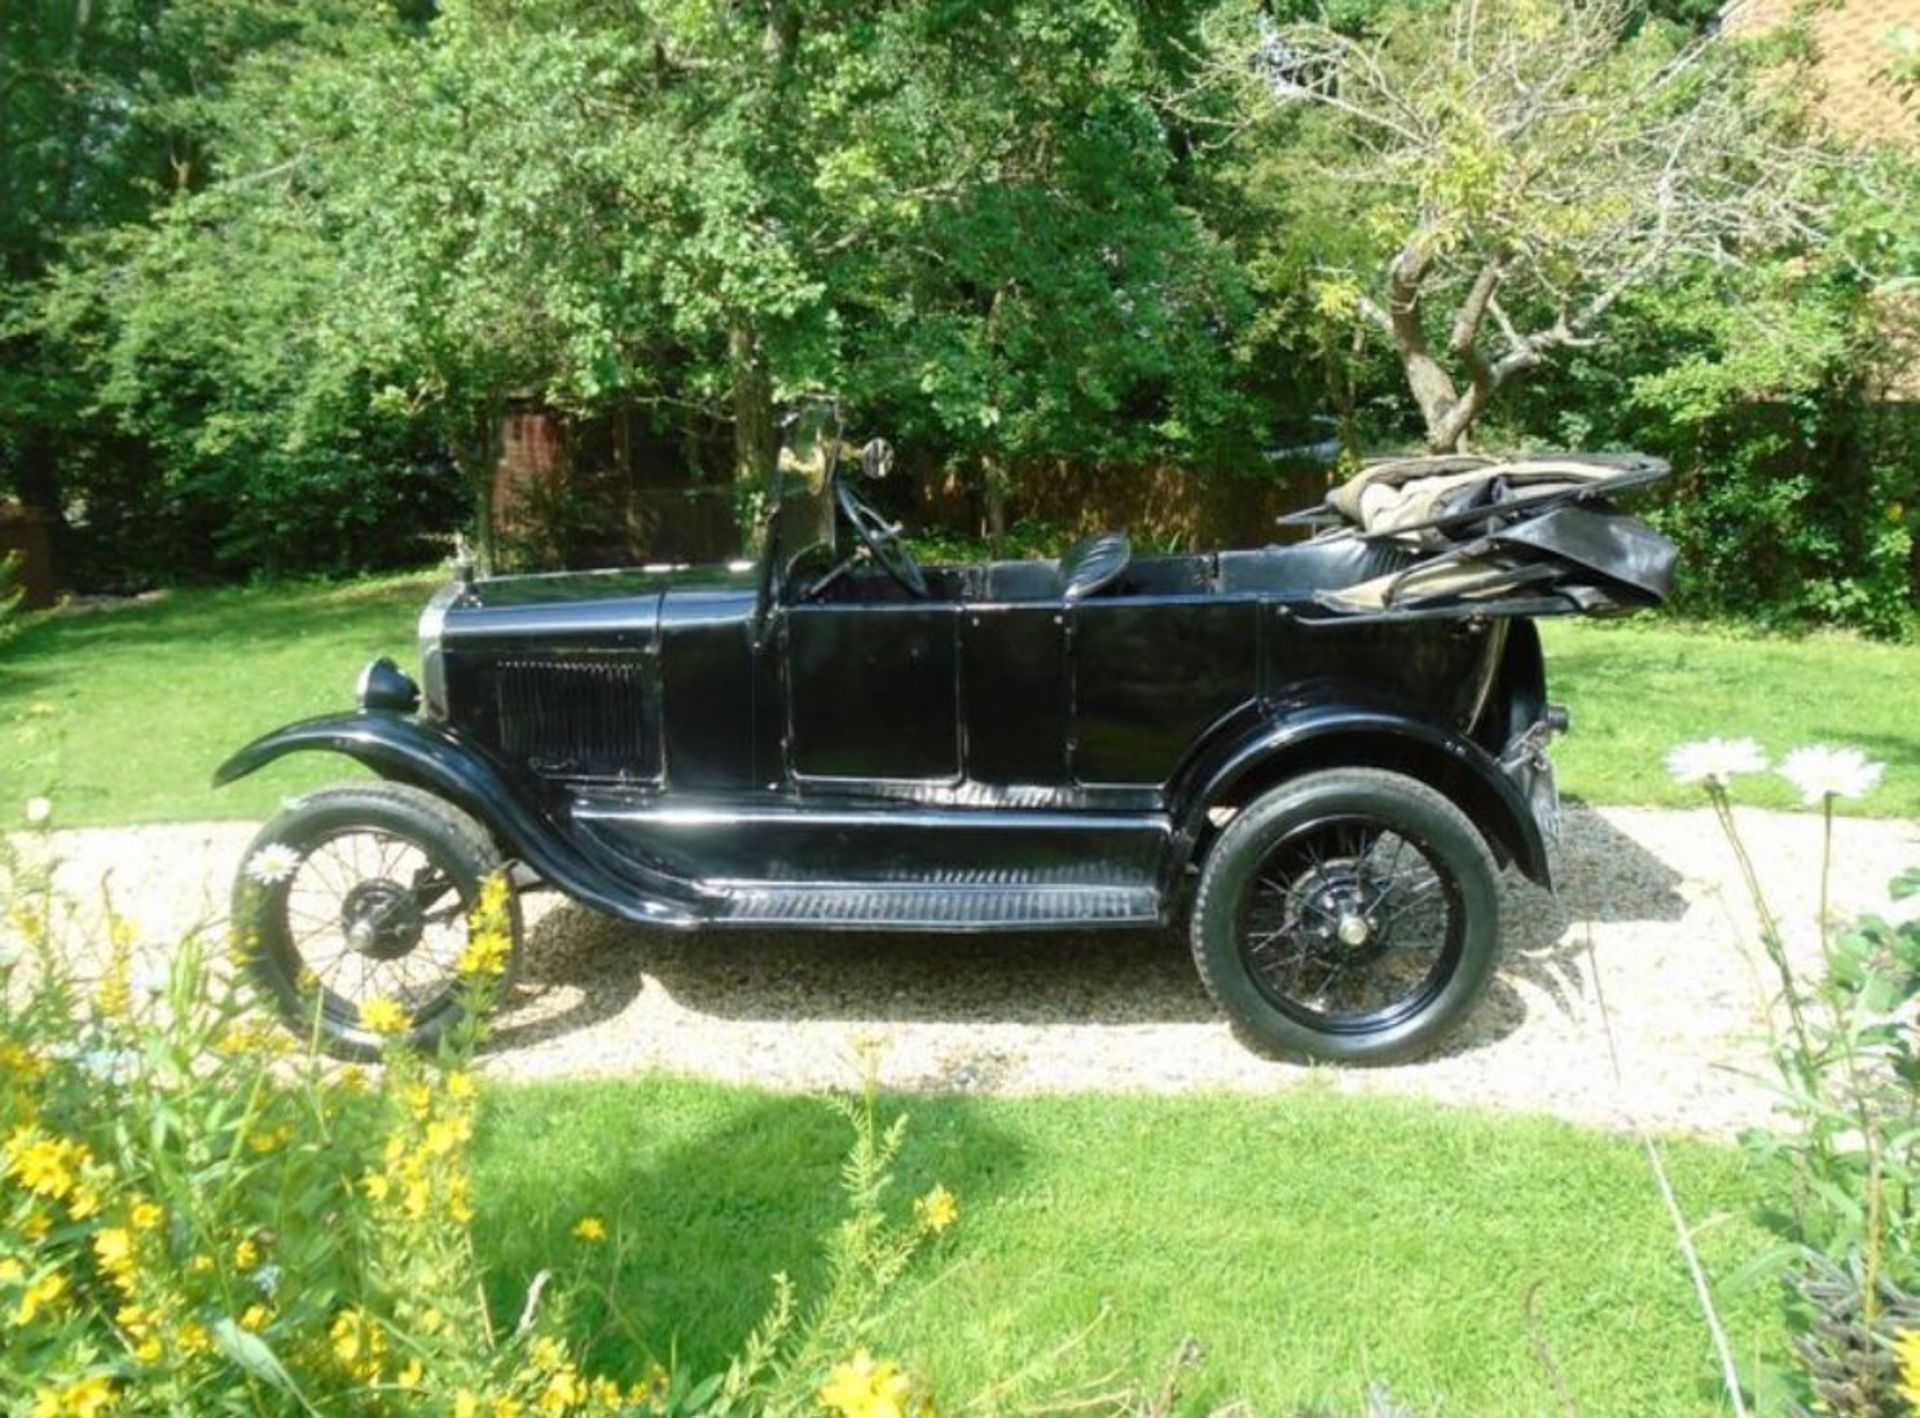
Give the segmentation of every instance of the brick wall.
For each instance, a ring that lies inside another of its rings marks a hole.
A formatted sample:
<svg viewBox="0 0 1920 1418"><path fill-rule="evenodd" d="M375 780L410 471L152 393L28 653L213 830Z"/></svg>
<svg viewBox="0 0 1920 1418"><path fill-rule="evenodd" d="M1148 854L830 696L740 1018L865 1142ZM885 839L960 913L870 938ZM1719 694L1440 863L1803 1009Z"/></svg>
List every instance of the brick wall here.
<svg viewBox="0 0 1920 1418"><path fill-rule="evenodd" d="M1785 22L1804 6L1820 53L1814 79L1821 87L1820 105L1824 115L1840 135L1865 141L1895 138L1920 145L1920 112L1888 85L1882 76L1895 56L1888 40L1897 26L1920 29L1920 0L1732 0L1721 13L1722 24L1730 33L1755 34Z"/></svg>

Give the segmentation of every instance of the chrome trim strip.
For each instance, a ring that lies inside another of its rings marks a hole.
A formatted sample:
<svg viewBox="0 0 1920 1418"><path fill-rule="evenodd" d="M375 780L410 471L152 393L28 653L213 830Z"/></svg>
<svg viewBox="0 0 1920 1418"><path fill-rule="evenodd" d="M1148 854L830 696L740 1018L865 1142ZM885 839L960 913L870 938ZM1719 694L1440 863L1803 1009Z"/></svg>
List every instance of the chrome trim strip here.
<svg viewBox="0 0 1920 1418"><path fill-rule="evenodd" d="M464 590L457 581L449 581L430 598L419 619L417 635L421 667L422 714L431 719L444 721L448 717L444 660L442 642L445 622L448 611Z"/></svg>

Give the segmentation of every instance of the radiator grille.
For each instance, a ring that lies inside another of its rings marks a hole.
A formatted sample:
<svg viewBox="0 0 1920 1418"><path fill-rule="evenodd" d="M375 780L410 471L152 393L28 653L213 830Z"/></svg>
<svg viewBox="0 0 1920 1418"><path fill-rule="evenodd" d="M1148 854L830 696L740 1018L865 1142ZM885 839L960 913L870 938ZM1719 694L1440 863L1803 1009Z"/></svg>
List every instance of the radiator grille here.
<svg viewBox="0 0 1920 1418"><path fill-rule="evenodd" d="M535 771L556 776L606 778L652 777L657 771L658 741L654 702L642 666L630 659L584 657L495 660L491 673L499 748L508 756L526 761Z"/></svg>

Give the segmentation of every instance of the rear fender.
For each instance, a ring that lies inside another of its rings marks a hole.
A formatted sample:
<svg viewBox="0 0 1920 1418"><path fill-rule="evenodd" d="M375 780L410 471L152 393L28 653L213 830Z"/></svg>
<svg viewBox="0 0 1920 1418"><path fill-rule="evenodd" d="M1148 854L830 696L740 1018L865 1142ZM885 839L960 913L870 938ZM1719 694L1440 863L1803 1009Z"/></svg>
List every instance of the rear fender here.
<svg viewBox="0 0 1920 1418"><path fill-rule="evenodd" d="M1323 705L1295 710L1205 755L1187 776L1176 797L1172 864L1177 872L1195 861L1213 829L1212 810L1239 806L1299 774L1341 767L1374 767L1404 773L1442 792L1470 817L1502 863L1511 862L1540 886L1552 889L1547 844L1520 787L1482 746L1442 727L1385 710Z"/></svg>
<svg viewBox="0 0 1920 1418"><path fill-rule="evenodd" d="M337 753L358 761L386 779L412 784L446 799L482 822L502 845L542 877L584 903L624 919L654 925L692 925L708 913L700 908L709 897L701 888L677 877L623 861L617 870L588 856L570 837L552 806L524 787L486 753L449 729L398 713L365 711L300 721L274 731L240 749L214 772L214 786L223 786L291 753L313 751Z"/></svg>

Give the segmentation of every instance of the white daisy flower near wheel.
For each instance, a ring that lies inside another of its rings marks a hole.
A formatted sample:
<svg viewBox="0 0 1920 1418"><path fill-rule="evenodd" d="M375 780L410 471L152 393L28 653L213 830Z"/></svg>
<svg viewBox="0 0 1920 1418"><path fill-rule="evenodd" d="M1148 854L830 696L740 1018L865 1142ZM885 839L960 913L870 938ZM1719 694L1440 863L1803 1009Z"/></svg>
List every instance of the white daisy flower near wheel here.
<svg viewBox="0 0 1920 1418"><path fill-rule="evenodd" d="M1869 795L1882 780L1885 764L1868 759L1861 750L1814 745L1791 750L1779 767L1779 774L1800 791L1804 807L1818 807L1833 798L1860 798Z"/></svg>
<svg viewBox="0 0 1920 1418"><path fill-rule="evenodd" d="M291 879L300 864L300 856L292 847L276 842L257 849L248 859L245 869L246 876L255 883L264 886L281 884Z"/></svg>
<svg viewBox="0 0 1920 1418"><path fill-rule="evenodd" d="M1727 740L1717 737L1680 745L1669 752L1665 761L1670 775L1680 784L1725 788L1735 776L1766 771L1768 763L1759 745L1752 739Z"/></svg>

